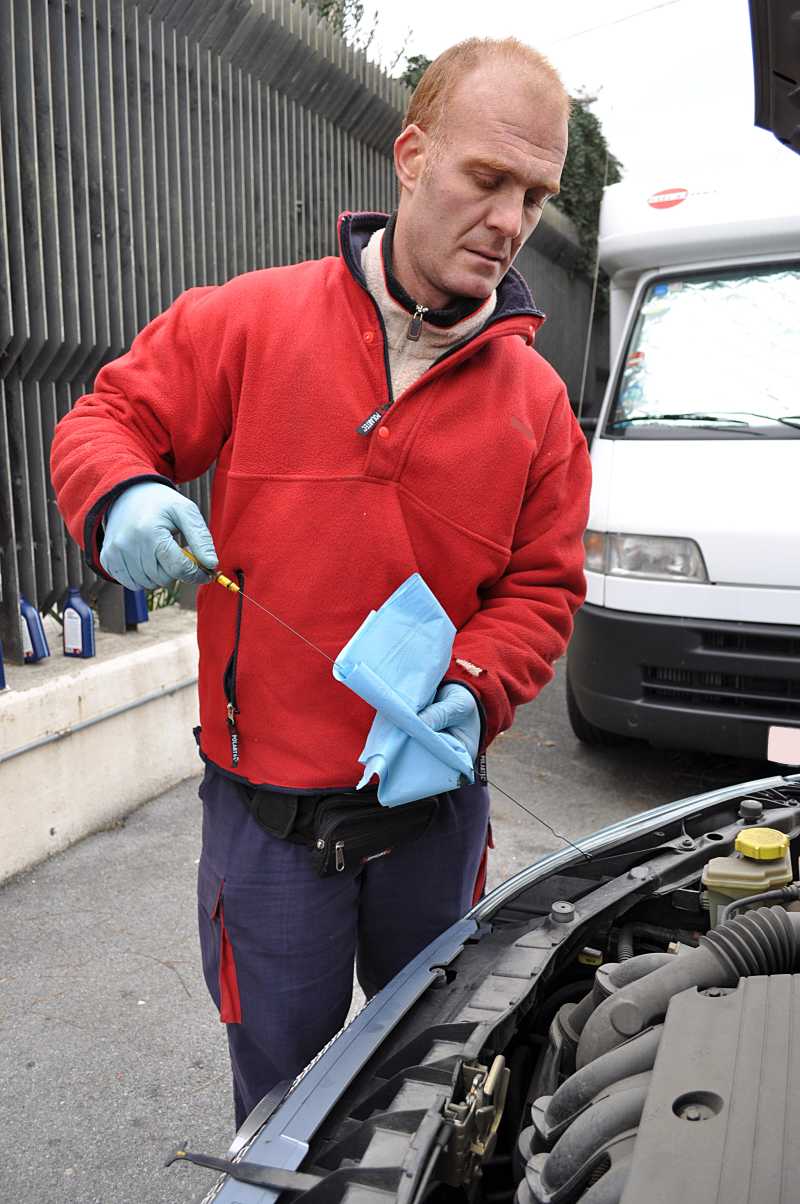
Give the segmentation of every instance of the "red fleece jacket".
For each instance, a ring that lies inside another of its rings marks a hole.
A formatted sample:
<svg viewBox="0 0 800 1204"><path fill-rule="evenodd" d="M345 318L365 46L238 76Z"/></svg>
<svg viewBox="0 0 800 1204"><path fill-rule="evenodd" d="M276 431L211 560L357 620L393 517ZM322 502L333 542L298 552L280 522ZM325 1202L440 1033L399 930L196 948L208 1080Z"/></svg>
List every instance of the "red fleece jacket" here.
<svg viewBox="0 0 800 1204"><path fill-rule="evenodd" d="M571 634L573 613L584 597L582 536L587 518L590 473L587 449L559 377L531 346L541 317L513 269L501 287L498 310L483 330L436 363L392 404L385 366L382 321L364 283L354 245L355 230L368 233L386 218L345 216L341 222L342 256L249 273L220 286L190 289L137 336L129 352L98 372L94 392L80 399L55 430L52 477L68 528L98 570L100 518L122 487L138 477L185 483L216 463L210 525L223 573L243 580L245 590L334 658L362 621L412 573L419 571L458 629L447 679L461 681L479 696L485 711L484 747L512 723L516 706L532 699L550 678ZM309 791L354 786L361 774L357 759L375 712L332 676L330 663L279 624L214 585L199 590L201 753L225 771L254 784ZM380 406L388 407L366 436L356 428Z"/></svg>

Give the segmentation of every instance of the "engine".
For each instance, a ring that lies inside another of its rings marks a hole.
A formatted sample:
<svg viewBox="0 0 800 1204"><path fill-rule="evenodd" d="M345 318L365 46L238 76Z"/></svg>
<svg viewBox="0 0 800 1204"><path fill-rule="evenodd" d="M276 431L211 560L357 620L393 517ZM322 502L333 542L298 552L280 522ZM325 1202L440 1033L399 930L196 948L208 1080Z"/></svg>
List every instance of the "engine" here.
<svg viewBox="0 0 800 1204"><path fill-rule="evenodd" d="M633 834L548 859L502 887L412 963L302 1075L274 1116L256 1122L246 1160L267 1167L300 1166L318 1204L620 1204L793 1204L800 1199L800 1145L793 1134L800 1107L800 777L746 792L729 789L695 811L692 799L656 813ZM334 1098L321 1123L314 1093ZM337 1095L331 1091L337 1075L347 1082Z"/></svg>
<svg viewBox="0 0 800 1204"><path fill-rule="evenodd" d="M562 1005L548 1035L547 1073L563 1080L554 1092L530 1101L531 1124L522 1131L517 1145L517 1204L743 1204L765 1201L794 1201L800 1198L800 1148L785 1132L787 1118L796 1116L800 1081L800 975L787 972L800 965L800 914L764 907L701 936L699 947L677 954L645 954L598 970L592 991L579 1002Z"/></svg>

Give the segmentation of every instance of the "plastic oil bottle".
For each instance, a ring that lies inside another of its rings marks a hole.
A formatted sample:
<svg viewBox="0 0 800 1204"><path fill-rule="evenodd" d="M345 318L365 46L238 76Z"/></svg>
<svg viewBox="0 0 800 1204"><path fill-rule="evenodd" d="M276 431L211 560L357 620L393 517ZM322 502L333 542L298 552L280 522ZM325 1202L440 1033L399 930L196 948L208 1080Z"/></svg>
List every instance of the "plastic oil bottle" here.
<svg viewBox="0 0 800 1204"><path fill-rule="evenodd" d="M93 615L91 609L82 597L78 588L69 587L63 606L63 651L65 656L87 658L95 656L95 639Z"/></svg>
<svg viewBox="0 0 800 1204"><path fill-rule="evenodd" d="M735 852L729 855L712 858L705 866L702 879L712 927L719 923L719 912L732 901L787 885L793 880L788 836L781 831L765 827L747 826L738 833L735 843Z"/></svg>
<svg viewBox="0 0 800 1204"><path fill-rule="evenodd" d="M21 629L23 648L23 658L25 663L35 663L51 655L41 616L37 608L21 596L20 603Z"/></svg>
<svg viewBox="0 0 800 1204"><path fill-rule="evenodd" d="M131 590L126 587L124 591L124 610L126 627L130 630L140 623L147 622L149 618L146 590L142 589Z"/></svg>

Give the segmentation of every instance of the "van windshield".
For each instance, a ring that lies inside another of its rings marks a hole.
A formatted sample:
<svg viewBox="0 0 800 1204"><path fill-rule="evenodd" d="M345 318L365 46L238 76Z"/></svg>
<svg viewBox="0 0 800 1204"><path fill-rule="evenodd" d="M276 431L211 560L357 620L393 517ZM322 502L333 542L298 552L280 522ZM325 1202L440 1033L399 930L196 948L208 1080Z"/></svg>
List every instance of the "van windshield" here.
<svg viewBox="0 0 800 1204"><path fill-rule="evenodd" d="M653 281L644 294L604 433L629 438L800 437L800 389L798 385L798 350L800 331L800 265L780 265Z"/></svg>

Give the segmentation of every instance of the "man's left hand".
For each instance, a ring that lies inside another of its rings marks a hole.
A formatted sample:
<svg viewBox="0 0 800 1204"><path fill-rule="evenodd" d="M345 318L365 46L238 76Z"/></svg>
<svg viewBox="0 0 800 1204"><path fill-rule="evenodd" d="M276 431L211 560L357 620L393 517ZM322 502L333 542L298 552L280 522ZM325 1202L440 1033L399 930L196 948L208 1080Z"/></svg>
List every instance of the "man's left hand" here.
<svg viewBox="0 0 800 1204"><path fill-rule="evenodd" d="M465 746L473 763L477 756L480 741L481 721L477 704L473 695L466 687L451 682L439 687L433 702L426 707L419 713L419 717L435 731L445 731L459 739Z"/></svg>

